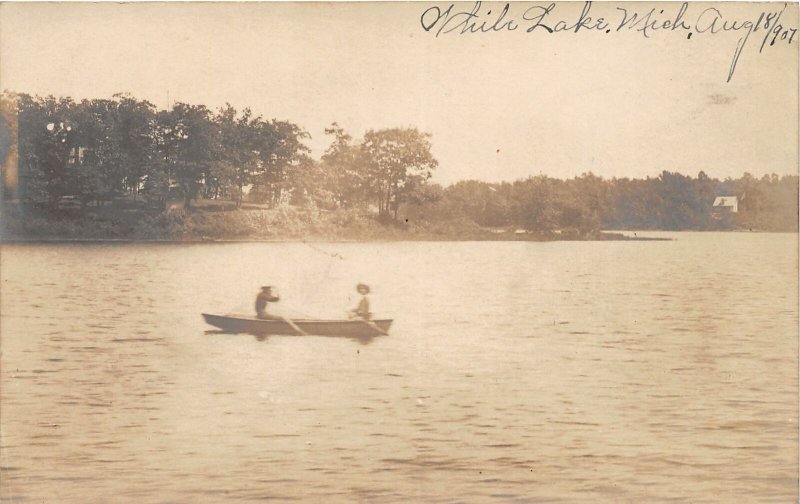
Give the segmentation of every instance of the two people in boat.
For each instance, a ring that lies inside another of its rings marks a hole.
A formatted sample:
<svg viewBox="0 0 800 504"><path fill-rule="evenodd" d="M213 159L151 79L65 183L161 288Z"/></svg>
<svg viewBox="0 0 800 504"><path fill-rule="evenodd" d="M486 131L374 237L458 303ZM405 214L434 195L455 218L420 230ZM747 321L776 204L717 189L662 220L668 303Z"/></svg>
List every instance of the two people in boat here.
<svg viewBox="0 0 800 504"><path fill-rule="evenodd" d="M263 286L261 291L256 297L255 307L257 318L267 320L283 320L283 317L272 315L267 312L268 304L278 302L280 299L272 286ZM367 296L371 289L365 284L359 283L356 288L357 292L362 295L362 297L357 307L349 312L349 319L358 319L369 320L371 316L369 300Z"/></svg>

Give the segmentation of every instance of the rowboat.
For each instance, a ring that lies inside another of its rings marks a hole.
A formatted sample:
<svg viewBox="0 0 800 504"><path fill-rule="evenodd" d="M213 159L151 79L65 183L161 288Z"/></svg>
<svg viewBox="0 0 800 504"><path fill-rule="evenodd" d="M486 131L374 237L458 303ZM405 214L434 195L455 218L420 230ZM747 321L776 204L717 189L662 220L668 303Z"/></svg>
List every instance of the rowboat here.
<svg viewBox="0 0 800 504"><path fill-rule="evenodd" d="M238 315L229 315L225 316L202 313L203 317L208 324L218 328L227 333L244 333L256 335L310 335L361 338L386 335L392 323L392 319L364 320L330 320L300 319L268 320Z"/></svg>

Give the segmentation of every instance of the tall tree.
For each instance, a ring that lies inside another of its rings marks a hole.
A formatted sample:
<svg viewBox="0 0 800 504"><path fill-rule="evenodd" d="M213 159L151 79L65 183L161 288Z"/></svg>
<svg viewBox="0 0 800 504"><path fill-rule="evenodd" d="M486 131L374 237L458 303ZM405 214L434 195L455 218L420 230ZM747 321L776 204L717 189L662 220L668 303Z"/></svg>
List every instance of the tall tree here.
<svg viewBox="0 0 800 504"><path fill-rule="evenodd" d="M318 182L311 190L315 192L317 199L332 207L350 207L367 202L367 184L368 176L367 169L368 163L361 145L354 143L352 136L345 132L335 121L330 127L325 129L325 134L333 137L331 143L322 156L317 170Z"/></svg>
<svg viewBox="0 0 800 504"><path fill-rule="evenodd" d="M297 125L287 121L279 121L274 119L268 122L260 121L255 129L255 144L261 169L256 181L265 195L270 205L274 207L279 203L287 199L292 194L295 171L301 170L311 162L308 156L310 149L302 142L311 136Z"/></svg>
<svg viewBox="0 0 800 504"><path fill-rule="evenodd" d="M114 105L112 117L113 125L110 138L115 154L115 162L119 165L124 188L133 193L135 199L138 195L141 183L146 174L151 163L154 148L152 130L152 124L155 117L155 106L147 101L140 101L126 94L116 94L113 101Z"/></svg>
<svg viewBox="0 0 800 504"><path fill-rule="evenodd" d="M399 206L409 194L428 181L438 164L431 152L430 134L420 132L414 128L394 128L376 131L371 130L366 133L363 140L362 147L367 157L369 191L378 204L379 218L397 220Z"/></svg>
<svg viewBox="0 0 800 504"><path fill-rule="evenodd" d="M74 102L68 98L57 99L52 96L43 98L20 94L17 101L18 107L18 134L20 189L22 198L27 201L40 202L45 201L52 207L56 206L61 197L68 194L70 182L69 159L74 147L75 135L71 119Z"/></svg>
<svg viewBox="0 0 800 504"><path fill-rule="evenodd" d="M244 186L250 184L260 165L257 141L259 128L263 122L260 117L253 117L251 110L247 108L239 115L235 108L227 103L224 108L220 109L214 119L218 129L218 157L214 162L210 174L218 189L231 187L234 193L237 208L241 207L244 191Z"/></svg>
<svg viewBox="0 0 800 504"><path fill-rule="evenodd" d="M159 159L153 163L153 169L166 172L170 187L177 187L184 198L184 204L187 208L191 206L191 202L209 174L215 152L217 130L211 119L211 113L204 105L191 105L183 103L176 103L171 111L163 111L157 114L153 136Z"/></svg>
<svg viewBox="0 0 800 504"><path fill-rule="evenodd" d="M211 119L211 113L204 105L192 105L177 103L173 109L177 119L178 145L178 159L175 165L176 169L176 178L183 192L186 207L190 207L192 199L196 196L199 189L208 174L215 154L214 149L216 142L215 133L216 129Z"/></svg>

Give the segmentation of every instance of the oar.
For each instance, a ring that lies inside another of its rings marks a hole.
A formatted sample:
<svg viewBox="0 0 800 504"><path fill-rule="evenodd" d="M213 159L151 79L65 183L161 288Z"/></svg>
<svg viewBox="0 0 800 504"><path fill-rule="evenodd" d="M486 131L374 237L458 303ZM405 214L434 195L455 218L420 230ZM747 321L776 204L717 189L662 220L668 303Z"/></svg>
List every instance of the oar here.
<svg viewBox="0 0 800 504"><path fill-rule="evenodd" d="M290 319L286 317L281 317L283 321L290 325L299 335L308 336L310 335L304 331L295 323Z"/></svg>

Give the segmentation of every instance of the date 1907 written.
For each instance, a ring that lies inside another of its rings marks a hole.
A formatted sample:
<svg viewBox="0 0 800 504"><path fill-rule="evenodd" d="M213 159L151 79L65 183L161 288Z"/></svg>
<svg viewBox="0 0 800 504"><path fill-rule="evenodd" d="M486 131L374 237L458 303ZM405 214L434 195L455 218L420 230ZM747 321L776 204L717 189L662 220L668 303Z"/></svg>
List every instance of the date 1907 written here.
<svg viewBox="0 0 800 504"><path fill-rule="evenodd" d="M682 3L674 13L666 13L661 6L640 11L630 8L628 3L623 7L617 7L606 17L591 16L592 2L586 0L578 17L571 19L559 18L556 3L530 6L518 17L511 12L511 4L507 3L500 9L488 9L483 13L482 2L476 1L470 10L457 10L453 3L445 8L434 6L425 9L419 20L424 31L434 33L436 37L449 34L459 35L522 31L526 33L573 34L584 32L602 32L607 34L621 32L637 32L646 38L662 33L682 33L690 40L695 33L702 35L715 35L723 33L739 33L740 37L737 42L728 72L727 81L731 80L740 57L752 34L763 33L759 52L780 42L790 46L794 41L798 29L781 25L781 18L787 7L785 3L780 10L762 12L752 19L734 19L724 16L719 7L707 7L694 16L690 16L688 2Z"/></svg>

